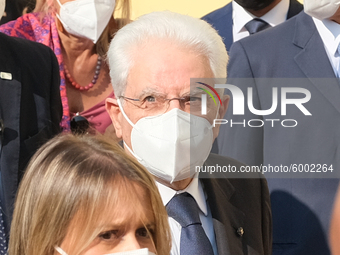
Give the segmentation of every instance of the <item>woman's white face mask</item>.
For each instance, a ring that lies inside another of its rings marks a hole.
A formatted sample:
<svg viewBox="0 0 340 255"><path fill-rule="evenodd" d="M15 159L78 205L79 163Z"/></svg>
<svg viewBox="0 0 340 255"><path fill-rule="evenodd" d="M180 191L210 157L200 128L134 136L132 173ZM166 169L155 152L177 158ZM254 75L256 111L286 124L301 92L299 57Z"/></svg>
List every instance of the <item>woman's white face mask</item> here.
<svg viewBox="0 0 340 255"><path fill-rule="evenodd" d="M70 34L81 37L89 39L96 43L104 30L113 14L115 6L115 0L76 0L68 2L61 4L59 0L56 0L60 6L60 11L57 16L66 31Z"/></svg>

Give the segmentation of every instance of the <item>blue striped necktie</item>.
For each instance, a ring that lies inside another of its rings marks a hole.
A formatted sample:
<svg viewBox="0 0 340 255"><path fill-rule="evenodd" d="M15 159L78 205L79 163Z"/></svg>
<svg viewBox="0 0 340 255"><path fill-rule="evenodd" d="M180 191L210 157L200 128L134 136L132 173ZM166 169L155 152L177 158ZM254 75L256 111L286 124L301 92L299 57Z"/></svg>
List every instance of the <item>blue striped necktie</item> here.
<svg viewBox="0 0 340 255"><path fill-rule="evenodd" d="M206 235L201 223L199 216L199 209L197 204L194 198L188 193L181 193L181 194L174 196L167 205L166 208L169 216L175 219L182 227L180 241L180 255L214 255L211 243Z"/></svg>

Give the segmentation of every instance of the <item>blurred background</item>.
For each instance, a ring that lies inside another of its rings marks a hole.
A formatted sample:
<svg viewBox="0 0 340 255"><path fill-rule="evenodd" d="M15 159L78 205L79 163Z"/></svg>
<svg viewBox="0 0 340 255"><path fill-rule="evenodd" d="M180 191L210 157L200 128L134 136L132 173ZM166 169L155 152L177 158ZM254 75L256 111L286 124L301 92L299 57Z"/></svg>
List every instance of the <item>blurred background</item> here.
<svg viewBox="0 0 340 255"><path fill-rule="evenodd" d="M131 0L132 6L132 19L134 19L140 15L154 11L170 10L176 12L196 17L201 17L210 12L214 10L222 7L231 1L231 0L187 0ZM304 1L298 0L302 3Z"/></svg>
<svg viewBox="0 0 340 255"><path fill-rule="evenodd" d="M168 10L196 17L201 17L210 12L214 10L222 7L229 3L232 0L213 0L209 1L205 0L131 0L131 19L134 20L139 16L154 11L159 11ZM0 24L5 23L21 15L23 9L23 13L32 11L34 8L35 0L6 0L6 10L5 15L1 20ZM120 17L119 10L117 10L115 17ZM298 1L303 2L303 0Z"/></svg>
<svg viewBox="0 0 340 255"><path fill-rule="evenodd" d="M158 11L169 10L180 13L185 14L196 17L201 17L210 12L225 5L231 1L229 0L209 0L211 1L203 0L131 0L132 6L132 20L139 16L153 11Z"/></svg>

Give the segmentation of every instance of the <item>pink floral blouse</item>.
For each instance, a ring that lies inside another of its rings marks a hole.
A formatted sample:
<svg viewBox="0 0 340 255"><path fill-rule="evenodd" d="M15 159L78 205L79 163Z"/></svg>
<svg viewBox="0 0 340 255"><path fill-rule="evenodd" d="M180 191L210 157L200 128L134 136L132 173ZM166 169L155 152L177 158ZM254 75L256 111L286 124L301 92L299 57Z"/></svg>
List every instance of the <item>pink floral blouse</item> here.
<svg viewBox="0 0 340 255"><path fill-rule="evenodd" d="M59 37L55 21L55 17L50 15L43 16L39 13L30 13L22 16L15 20L0 26L0 32L4 33L10 36L22 38L41 43L51 48L54 52L58 60L60 72L60 92L63 108L63 115L61 123L61 126L65 132L70 131L70 114L66 92L66 84L64 70L63 59ZM101 103L84 112L90 122L99 132L104 133L107 126L112 124L111 123L109 116L105 110L105 102L101 102ZM100 119L100 123L91 123L91 120L96 120ZM112 93L109 97L115 97Z"/></svg>

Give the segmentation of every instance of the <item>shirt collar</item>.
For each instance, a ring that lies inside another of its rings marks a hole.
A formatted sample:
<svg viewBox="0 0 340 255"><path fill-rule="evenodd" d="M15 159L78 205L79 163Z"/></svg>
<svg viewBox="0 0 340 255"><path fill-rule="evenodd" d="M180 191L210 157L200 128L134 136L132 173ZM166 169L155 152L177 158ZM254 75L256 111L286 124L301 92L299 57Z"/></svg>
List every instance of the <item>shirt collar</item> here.
<svg viewBox="0 0 340 255"><path fill-rule="evenodd" d="M158 187L164 206L166 206L168 203L175 195L180 194L186 192L190 194L195 200L203 214L206 216L208 215L206 200L203 189L202 185L197 176L195 176L189 185L183 190L177 191L170 188L158 182L155 183Z"/></svg>
<svg viewBox="0 0 340 255"><path fill-rule="evenodd" d="M313 20L325 46L328 51L331 55L335 57L339 57L340 56L338 52L337 51L340 41L340 24L337 23L328 19L320 20L313 17Z"/></svg>
<svg viewBox="0 0 340 255"><path fill-rule="evenodd" d="M281 0L276 6L264 15L262 17L258 17L265 21L273 27L285 21L287 17L287 15L289 8L289 0ZM247 11L237 3L234 1L232 1L233 13L233 24L236 32L238 33L246 30L244 26L250 21L257 17Z"/></svg>

